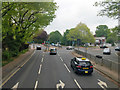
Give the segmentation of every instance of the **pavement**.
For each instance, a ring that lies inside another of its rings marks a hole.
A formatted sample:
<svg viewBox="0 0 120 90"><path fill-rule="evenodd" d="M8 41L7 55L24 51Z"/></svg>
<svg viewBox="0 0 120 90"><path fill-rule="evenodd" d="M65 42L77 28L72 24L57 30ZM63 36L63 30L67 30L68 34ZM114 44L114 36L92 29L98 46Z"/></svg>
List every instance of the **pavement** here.
<svg viewBox="0 0 120 90"><path fill-rule="evenodd" d="M71 53L73 51L71 50L66 50L64 46L63 48L59 48L58 51L57 55L49 55L49 52L44 52L44 49L40 50L36 50L26 63L20 68L18 69L9 77L3 82L2 87L3 89L10 88L8 89L19 88L21 89L26 88L26 89L29 88L36 90L37 89L41 89L45 88L49 89L50 88L60 90L60 88L64 88L80 90L89 89L87 88L96 89L103 89L105 90L109 88L112 90L118 90L118 85L117 85L112 81L108 79L103 75L100 73L95 69L94 70L92 74L93 75L81 75L75 74L73 70L70 65L70 63L71 59L75 56Z"/></svg>

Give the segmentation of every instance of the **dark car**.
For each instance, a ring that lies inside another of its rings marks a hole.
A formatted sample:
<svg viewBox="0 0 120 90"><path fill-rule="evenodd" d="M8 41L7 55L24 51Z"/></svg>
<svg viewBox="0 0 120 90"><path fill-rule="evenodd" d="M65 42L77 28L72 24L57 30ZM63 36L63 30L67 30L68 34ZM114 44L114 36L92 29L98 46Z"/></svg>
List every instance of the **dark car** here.
<svg viewBox="0 0 120 90"><path fill-rule="evenodd" d="M115 51L120 51L120 47L115 47Z"/></svg>
<svg viewBox="0 0 120 90"><path fill-rule="evenodd" d="M75 58L71 59L71 66L73 69L75 73L84 74L91 74L93 71L93 66L91 62L87 59L82 57L73 57Z"/></svg>
<svg viewBox="0 0 120 90"><path fill-rule="evenodd" d="M41 50L41 46L37 46L36 49L37 50Z"/></svg>
<svg viewBox="0 0 120 90"><path fill-rule="evenodd" d="M109 54L110 56L111 52L110 48L106 48L103 50L103 54Z"/></svg>
<svg viewBox="0 0 120 90"><path fill-rule="evenodd" d="M101 48L105 49L103 48L109 48L105 45L100 45L100 49Z"/></svg>
<svg viewBox="0 0 120 90"><path fill-rule="evenodd" d="M57 49L55 48L51 48L50 51L50 55L54 55L52 54L56 55L57 53Z"/></svg>
<svg viewBox="0 0 120 90"><path fill-rule="evenodd" d="M67 46L67 48L65 49L70 50L74 49L74 47L72 46Z"/></svg>

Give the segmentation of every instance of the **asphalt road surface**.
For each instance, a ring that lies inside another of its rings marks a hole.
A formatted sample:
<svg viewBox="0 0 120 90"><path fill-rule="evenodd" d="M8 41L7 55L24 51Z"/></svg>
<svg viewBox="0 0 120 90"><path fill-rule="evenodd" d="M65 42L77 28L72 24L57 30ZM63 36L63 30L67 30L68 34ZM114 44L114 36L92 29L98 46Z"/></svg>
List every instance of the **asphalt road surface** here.
<svg viewBox="0 0 120 90"><path fill-rule="evenodd" d="M104 59L109 60L114 62L118 62L118 58L117 51L115 51L115 47L110 47L111 51L111 54L109 55L103 54L103 50L105 49L97 48L89 48L87 49L87 53L88 53L95 56L97 55L101 55ZM84 48L79 48L80 51L86 52L86 49ZM78 49L77 47L76 49Z"/></svg>
<svg viewBox="0 0 120 90"><path fill-rule="evenodd" d="M59 88L56 90L60 90L60 88L73 88L79 90L83 90L86 88L97 88L105 90L108 88L115 88L112 90L118 89L118 86L111 80L107 78L96 70L93 71L92 75L78 75L74 73L72 68L70 66L70 59L74 57L71 53L71 50L67 50L64 48L60 49L58 49L58 51L57 55L49 55L49 52L43 52L43 50L35 50L34 54L31 57L28 62L23 65L19 70L14 73L12 77L7 80L2 87L3 89L6 88L32 88L35 90L39 88Z"/></svg>

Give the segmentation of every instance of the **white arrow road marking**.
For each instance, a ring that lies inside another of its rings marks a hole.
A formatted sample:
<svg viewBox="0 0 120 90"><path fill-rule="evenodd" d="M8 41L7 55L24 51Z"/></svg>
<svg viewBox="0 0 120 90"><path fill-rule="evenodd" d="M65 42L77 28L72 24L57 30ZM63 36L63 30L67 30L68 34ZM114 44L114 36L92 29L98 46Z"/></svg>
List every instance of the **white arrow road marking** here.
<svg viewBox="0 0 120 90"><path fill-rule="evenodd" d="M106 87L107 88L108 87L107 84L99 79L96 80L100 81L98 83L99 86L100 84L100 88L101 87L105 90L107 90L104 88ZM104 86L105 86L105 87L104 87Z"/></svg>
<svg viewBox="0 0 120 90"><path fill-rule="evenodd" d="M41 63L38 74L40 74L42 65Z"/></svg>
<svg viewBox="0 0 120 90"><path fill-rule="evenodd" d="M43 62L44 59L42 58L41 62Z"/></svg>
<svg viewBox="0 0 120 90"><path fill-rule="evenodd" d="M70 71L65 63L64 65L68 71L69 73Z"/></svg>
<svg viewBox="0 0 120 90"><path fill-rule="evenodd" d="M63 63L63 60L60 56L60 58Z"/></svg>
<svg viewBox="0 0 120 90"><path fill-rule="evenodd" d="M80 86L76 80L75 78L74 81L80 90L82 90L81 86Z"/></svg>
<svg viewBox="0 0 120 90"><path fill-rule="evenodd" d="M12 88L13 90L17 90L19 82L15 84Z"/></svg>
<svg viewBox="0 0 120 90"><path fill-rule="evenodd" d="M63 89L65 85L61 80L58 81L61 83L57 84L56 85L57 90L59 90L60 85L62 88Z"/></svg>
<svg viewBox="0 0 120 90"><path fill-rule="evenodd" d="M38 83L38 81L36 81L34 90L36 90Z"/></svg>

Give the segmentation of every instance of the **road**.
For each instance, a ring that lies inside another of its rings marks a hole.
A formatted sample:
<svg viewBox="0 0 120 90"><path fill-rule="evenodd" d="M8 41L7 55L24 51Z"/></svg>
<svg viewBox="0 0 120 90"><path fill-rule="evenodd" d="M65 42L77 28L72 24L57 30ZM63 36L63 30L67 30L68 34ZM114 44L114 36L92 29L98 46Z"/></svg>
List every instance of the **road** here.
<svg viewBox="0 0 120 90"><path fill-rule="evenodd" d="M114 62L118 62L118 58L117 51L114 50L115 47L110 47L111 51L111 55L107 55L103 54L103 50L105 49L97 48L89 48L87 49L87 53L88 53L95 56L97 55L101 55L104 59L109 60ZM83 47L79 48L80 51L86 52L85 48L81 48ZM76 49L78 49L77 47Z"/></svg>
<svg viewBox="0 0 120 90"><path fill-rule="evenodd" d="M43 50L35 50L34 54L31 57L28 62L23 65L23 67L22 67L17 71L7 80L6 79L6 83L2 82L5 84L1 87L6 88L34 88L34 90L36 90L36 88L59 88L59 87L64 88L73 88L78 90L78 87L80 90L84 90L86 88L98 88L106 90L106 88L115 88L112 90L117 90L118 86L111 80L106 78L106 76L104 76L96 70L94 68L94 73L93 71L92 75L79 75L75 74L70 66L70 59L74 57L71 53L71 50L66 50L64 46L62 49L58 49L58 51L57 55L49 55L49 52L43 52ZM58 90L60 89L56 89Z"/></svg>

